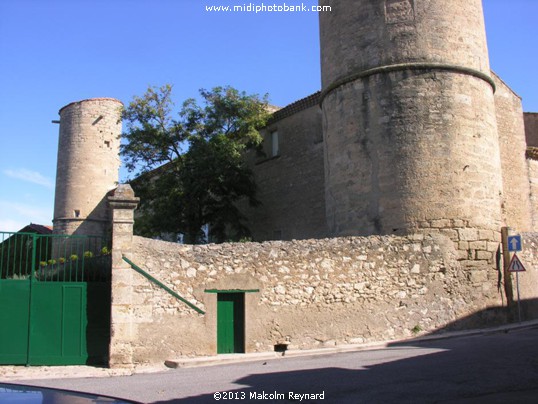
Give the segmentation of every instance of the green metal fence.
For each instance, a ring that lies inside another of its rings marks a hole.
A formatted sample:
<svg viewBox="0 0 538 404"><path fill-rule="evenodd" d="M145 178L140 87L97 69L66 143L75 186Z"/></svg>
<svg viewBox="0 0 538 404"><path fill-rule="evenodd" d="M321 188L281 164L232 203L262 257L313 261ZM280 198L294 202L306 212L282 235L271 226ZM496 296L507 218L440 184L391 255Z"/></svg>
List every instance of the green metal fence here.
<svg viewBox="0 0 538 404"><path fill-rule="evenodd" d="M45 282L49 281L64 282L106 281L110 279L110 246L108 240L95 236L42 235L31 233L14 233L0 232L0 279L25 279L32 278L37 281Z"/></svg>
<svg viewBox="0 0 538 404"><path fill-rule="evenodd" d="M28 233L10 233L0 232L0 325L0 364L53 365L84 364L106 364L108 357L108 345L110 338L110 278L111 274L110 247L106 240L98 237L43 235Z"/></svg>

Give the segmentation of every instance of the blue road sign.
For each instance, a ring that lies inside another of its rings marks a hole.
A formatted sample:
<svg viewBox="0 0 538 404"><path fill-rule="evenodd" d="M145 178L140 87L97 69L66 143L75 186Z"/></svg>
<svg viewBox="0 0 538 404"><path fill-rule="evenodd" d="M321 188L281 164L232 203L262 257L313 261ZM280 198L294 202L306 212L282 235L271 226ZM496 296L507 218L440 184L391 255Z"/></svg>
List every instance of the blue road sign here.
<svg viewBox="0 0 538 404"><path fill-rule="evenodd" d="M522 250L522 242L521 235L512 235L514 236L509 236L507 237L508 247L508 251L513 252Z"/></svg>

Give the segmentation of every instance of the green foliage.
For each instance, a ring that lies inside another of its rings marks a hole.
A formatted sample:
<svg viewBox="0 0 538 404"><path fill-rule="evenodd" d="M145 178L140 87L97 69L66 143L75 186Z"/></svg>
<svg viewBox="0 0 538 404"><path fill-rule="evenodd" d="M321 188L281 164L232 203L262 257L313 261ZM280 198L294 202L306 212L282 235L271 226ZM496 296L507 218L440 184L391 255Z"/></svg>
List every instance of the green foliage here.
<svg viewBox="0 0 538 404"><path fill-rule="evenodd" d="M414 326L411 330L413 334L417 334L421 332L422 331L422 327L418 324Z"/></svg>
<svg viewBox="0 0 538 404"><path fill-rule="evenodd" d="M60 257L58 260L58 261L60 264L64 264L66 260L64 257Z"/></svg>
<svg viewBox="0 0 538 404"><path fill-rule="evenodd" d="M48 265L54 265L56 264L56 260L54 259L50 259L47 261Z"/></svg>
<svg viewBox="0 0 538 404"><path fill-rule="evenodd" d="M106 246L104 246L101 250L101 254L104 255L109 255L111 253L108 247Z"/></svg>
<svg viewBox="0 0 538 404"><path fill-rule="evenodd" d="M42 267L46 267L48 265L46 261L40 261L40 266Z"/></svg>
<svg viewBox="0 0 538 404"><path fill-rule="evenodd" d="M93 252L89 251L85 251L84 253L84 257L87 258L92 258L94 256Z"/></svg>
<svg viewBox="0 0 538 404"><path fill-rule="evenodd" d="M73 254L70 256L70 260L73 261L74 261L78 260L78 255L74 254Z"/></svg>
<svg viewBox="0 0 538 404"><path fill-rule="evenodd" d="M186 243L198 243L206 241L202 227L208 223L210 230L210 236L213 241L222 242L229 238L237 240L248 235L248 229L236 203L245 198L252 206L258 203L255 197L256 190L251 171L246 167L243 157L245 150L260 146L262 139L258 130L264 126L269 116L267 109L267 97L246 94L230 87L217 87L210 91L200 90L202 106L192 98L184 102L176 119L172 118L173 105L170 84L159 88L149 88L142 97L135 97L123 113L127 129L123 135L125 142L122 146L122 154L130 171L139 169L142 175L131 183L141 202L140 210L143 214L135 221L135 233L146 236L158 236L164 233L183 234Z"/></svg>

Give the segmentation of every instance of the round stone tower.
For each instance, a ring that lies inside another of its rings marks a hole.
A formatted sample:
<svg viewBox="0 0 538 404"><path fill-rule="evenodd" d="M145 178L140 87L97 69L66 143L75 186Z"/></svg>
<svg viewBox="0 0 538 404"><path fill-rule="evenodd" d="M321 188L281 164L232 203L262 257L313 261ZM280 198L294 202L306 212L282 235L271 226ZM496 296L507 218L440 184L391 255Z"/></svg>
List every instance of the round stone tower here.
<svg viewBox="0 0 538 404"><path fill-rule="evenodd" d="M320 5L332 7L330 12L320 12L323 129L325 143L326 205L329 230L334 235L406 234L422 229L461 228L463 240L468 240L468 228L489 230L481 234L494 235L501 225L500 193L502 188L499 151L494 102L494 85L490 73L481 0L321 0Z"/></svg>
<svg viewBox="0 0 538 404"><path fill-rule="evenodd" d="M106 199L107 193L118 185L120 161L119 154L121 127L121 111L122 103L118 100L110 98L94 98L71 103L60 109L60 127L53 226L55 234L73 234L105 236L109 225L109 220Z"/></svg>

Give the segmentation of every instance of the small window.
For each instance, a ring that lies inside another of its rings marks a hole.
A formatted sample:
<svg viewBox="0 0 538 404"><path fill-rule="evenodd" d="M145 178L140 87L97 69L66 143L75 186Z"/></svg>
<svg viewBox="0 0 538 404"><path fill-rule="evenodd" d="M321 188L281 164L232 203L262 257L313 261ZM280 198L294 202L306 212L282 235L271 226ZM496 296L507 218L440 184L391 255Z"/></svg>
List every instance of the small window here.
<svg viewBox="0 0 538 404"><path fill-rule="evenodd" d="M279 155L280 154L279 147L279 140L278 131L274 131L272 132L271 133L271 156L274 157Z"/></svg>
<svg viewBox="0 0 538 404"><path fill-rule="evenodd" d="M74 216L75 218L79 218L80 216L80 210L74 210Z"/></svg>

